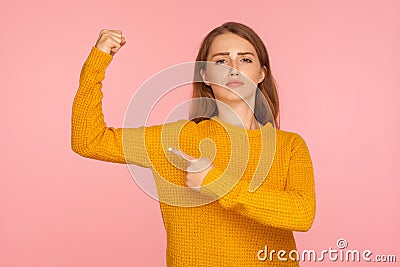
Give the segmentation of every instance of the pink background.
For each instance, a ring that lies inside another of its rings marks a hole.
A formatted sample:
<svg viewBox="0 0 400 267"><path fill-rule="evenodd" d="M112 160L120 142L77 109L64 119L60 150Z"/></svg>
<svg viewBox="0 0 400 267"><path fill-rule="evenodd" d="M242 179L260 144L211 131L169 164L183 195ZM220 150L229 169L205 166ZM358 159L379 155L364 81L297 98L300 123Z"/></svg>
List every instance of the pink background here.
<svg viewBox="0 0 400 267"><path fill-rule="evenodd" d="M395 254L400 258L399 164L400 132L398 100L400 96L400 30L399 1L236 1L199 1L189 4L183 1L145 1L139 4L129 1L2 1L0 12L2 47L0 51L2 84L0 97L1 147L0 215L0 267L21 266L40 267L55 266L164 266L166 238L158 203L142 192L131 177L126 166L86 159L74 154L70 147L71 107L78 85L80 69L101 29L121 29L128 43L116 56L108 69L103 91L104 97L103 107L107 125L121 128L127 105L134 92L147 78L166 67L194 59L202 38L213 28L227 21L243 22L253 28L263 39L270 53L272 70L278 82L281 105L281 129L296 132L303 136L309 147L315 170L317 201L317 215L312 229L305 233L295 233L299 251L306 249L322 250L336 247L337 238L346 238L350 249L369 249L376 254ZM345 266L364 265L330 261L326 260L325 265ZM322 263L303 263L302 266L314 266Z"/></svg>

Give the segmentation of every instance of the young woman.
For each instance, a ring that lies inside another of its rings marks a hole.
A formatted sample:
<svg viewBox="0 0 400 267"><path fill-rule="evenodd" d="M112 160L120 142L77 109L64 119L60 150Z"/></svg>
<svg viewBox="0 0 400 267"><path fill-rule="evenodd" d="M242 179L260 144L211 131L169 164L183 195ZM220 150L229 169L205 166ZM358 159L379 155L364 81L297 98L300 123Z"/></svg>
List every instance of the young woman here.
<svg viewBox="0 0 400 267"><path fill-rule="evenodd" d="M134 128L120 128L106 127L101 106L102 96L101 88L106 69L119 49L126 43L121 31L102 30L82 69L79 87L74 100L72 112L72 149L81 156L111 162L135 164L152 170L156 184L167 237L167 266L299 266L298 257L293 232L310 230L315 214L315 200L313 167L307 146L303 138L298 134L278 129L279 102L266 48L257 34L250 28L240 23L228 22L214 29L204 38L197 57L194 77L200 77L201 81L193 83L193 100L190 112L190 120L183 119L172 123Z"/></svg>

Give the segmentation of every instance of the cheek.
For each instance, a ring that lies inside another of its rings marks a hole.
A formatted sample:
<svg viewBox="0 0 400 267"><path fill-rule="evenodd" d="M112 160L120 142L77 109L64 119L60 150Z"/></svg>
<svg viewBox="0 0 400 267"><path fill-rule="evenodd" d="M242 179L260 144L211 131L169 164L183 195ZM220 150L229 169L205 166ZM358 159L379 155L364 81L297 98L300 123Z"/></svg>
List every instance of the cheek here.
<svg viewBox="0 0 400 267"><path fill-rule="evenodd" d="M255 65L251 64L252 65L244 65L241 71L248 79L252 81L257 85L261 77L261 68Z"/></svg>
<svg viewBox="0 0 400 267"><path fill-rule="evenodd" d="M243 74L248 77L246 78L251 81L256 85L257 85L260 78L260 72L259 72L255 70L252 70L248 71L243 71Z"/></svg>
<svg viewBox="0 0 400 267"><path fill-rule="evenodd" d="M206 76L208 81L216 85L218 85L223 86L224 84L225 78L228 76L230 68L226 66L217 66L213 65L215 66L209 66L207 70Z"/></svg>

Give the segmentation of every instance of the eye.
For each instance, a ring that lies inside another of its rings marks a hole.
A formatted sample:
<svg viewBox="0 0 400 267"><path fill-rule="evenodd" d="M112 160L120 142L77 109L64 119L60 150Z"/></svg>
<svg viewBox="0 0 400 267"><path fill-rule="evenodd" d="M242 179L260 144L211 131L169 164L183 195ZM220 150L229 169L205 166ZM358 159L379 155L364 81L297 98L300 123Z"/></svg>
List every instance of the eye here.
<svg viewBox="0 0 400 267"><path fill-rule="evenodd" d="M243 58L242 60L247 63L252 63L252 60L248 58Z"/></svg>
<svg viewBox="0 0 400 267"><path fill-rule="evenodd" d="M224 59L220 59L216 61L216 64L221 64L225 62L225 60Z"/></svg>

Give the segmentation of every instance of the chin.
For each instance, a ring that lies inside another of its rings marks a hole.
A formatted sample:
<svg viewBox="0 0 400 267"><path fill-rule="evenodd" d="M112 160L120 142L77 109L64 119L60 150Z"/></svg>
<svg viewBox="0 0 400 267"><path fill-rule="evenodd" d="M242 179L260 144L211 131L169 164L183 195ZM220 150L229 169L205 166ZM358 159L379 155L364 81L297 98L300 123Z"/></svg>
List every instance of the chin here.
<svg viewBox="0 0 400 267"><path fill-rule="evenodd" d="M215 96L217 100L218 100L224 103L232 103L242 101L242 98L240 96L230 93L228 94L227 94L221 97L222 96Z"/></svg>
<svg viewBox="0 0 400 267"><path fill-rule="evenodd" d="M215 90L214 91L214 95L216 99L222 102L227 104L231 103L240 102L244 100L245 99L251 99L252 95L256 93L255 92L247 93L249 94L241 95L237 94L226 88L222 88L222 87ZM217 94L215 93L218 92Z"/></svg>

